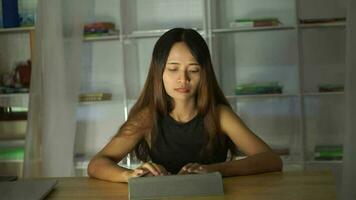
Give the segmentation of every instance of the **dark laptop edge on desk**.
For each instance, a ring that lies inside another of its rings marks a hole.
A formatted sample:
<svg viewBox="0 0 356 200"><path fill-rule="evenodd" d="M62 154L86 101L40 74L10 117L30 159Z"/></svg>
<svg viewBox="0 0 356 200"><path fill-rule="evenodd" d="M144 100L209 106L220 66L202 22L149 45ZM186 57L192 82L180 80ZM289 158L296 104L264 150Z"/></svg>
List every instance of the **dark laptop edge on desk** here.
<svg viewBox="0 0 356 200"><path fill-rule="evenodd" d="M53 190L57 183L57 180L53 179L25 179L21 180L15 181L10 181L0 182L0 190L1 198L10 200L13 199L35 199L43 199Z"/></svg>

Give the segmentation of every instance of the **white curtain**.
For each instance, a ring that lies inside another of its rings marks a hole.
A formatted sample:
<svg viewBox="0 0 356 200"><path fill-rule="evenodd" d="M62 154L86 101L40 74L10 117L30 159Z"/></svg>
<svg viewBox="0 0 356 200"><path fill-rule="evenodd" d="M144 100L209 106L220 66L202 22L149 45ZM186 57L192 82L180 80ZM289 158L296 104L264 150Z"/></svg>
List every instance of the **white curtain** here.
<svg viewBox="0 0 356 200"><path fill-rule="evenodd" d="M36 27L36 32L35 55L32 69L27 133L26 138L24 169L24 177L55 176L70 176L74 174L73 153L74 155L74 142L76 127L76 113L77 99L80 87L80 74L81 60L82 38L83 18L85 11L85 0L38 0Z"/></svg>
<svg viewBox="0 0 356 200"><path fill-rule="evenodd" d="M349 0L348 3L347 30L347 42L346 44L347 48L346 53L347 51L346 62L347 66L346 71L346 107L347 105L346 114L346 132L344 146L343 171L342 195L342 199L347 200L356 200L356 192L355 188L356 178L356 144L355 146L356 138L356 73L356 56L355 58L356 50L356 13L354 12L356 9L356 0Z"/></svg>

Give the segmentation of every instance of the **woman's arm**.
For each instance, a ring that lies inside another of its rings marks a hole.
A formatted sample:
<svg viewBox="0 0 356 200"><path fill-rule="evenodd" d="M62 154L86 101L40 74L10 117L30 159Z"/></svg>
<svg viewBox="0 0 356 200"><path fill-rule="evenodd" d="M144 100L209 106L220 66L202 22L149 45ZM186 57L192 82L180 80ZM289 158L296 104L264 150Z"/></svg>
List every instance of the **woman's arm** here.
<svg viewBox="0 0 356 200"><path fill-rule="evenodd" d="M206 172L210 172L219 171L223 176L227 176L248 175L262 173L267 172L282 171L282 162L279 156L274 153L275 152L270 151L266 151L266 152L255 154L239 160L226 161L226 162L207 165L202 165L202 169L206 169Z"/></svg>
<svg viewBox="0 0 356 200"><path fill-rule="evenodd" d="M133 174L133 170L128 169L118 166L117 163L123 159L129 152L131 152L137 143L142 137L142 134L122 134L115 137L98 153L90 160L88 167L88 174L90 177L94 177L99 179L106 180L114 182L127 182L129 177Z"/></svg>
<svg viewBox="0 0 356 200"><path fill-rule="evenodd" d="M227 161L225 162L206 165L202 165L197 163L190 163L183 167L179 174L196 173L205 173L218 171L224 176L229 176L248 175L262 173L266 172L281 171L282 169L282 163L280 158L271 151L261 153L257 154L238 160Z"/></svg>
<svg viewBox="0 0 356 200"><path fill-rule="evenodd" d="M218 171L224 176L228 176L245 175L261 173L265 172L282 171L282 162L279 156L272 151L270 147L251 131L233 111L229 108L225 106L220 106L219 111L220 123L222 131L231 139L241 152L242 152L248 157L238 160L234 160L221 163L212 164L208 165L192 165L188 171L197 173Z"/></svg>
<svg viewBox="0 0 356 200"><path fill-rule="evenodd" d="M241 152L243 152L247 157L239 160L235 160L222 163L213 164L209 166L212 170L221 172L225 176L244 175L260 173L264 172L281 171L282 169L282 162L279 156L272 151L270 147L250 130L243 122L229 107L225 106L219 106L220 119L220 123L222 131L231 139Z"/></svg>
<svg viewBox="0 0 356 200"><path fill-rule="evenodd" d="M148 112L147 108L139 113L133 118L129 119L121 128L116 136L98 153L93 157L89 163L88 168L88 173L90 177L94 177L100 179L115 182L128 182L128 179L132 177L137 177L147 175L155 176L168 174L168 173L163 166L153 163L149 162L145 163L133 170L122 167L117 164L120 161L129 153L132 152L136 145L143 139L149 138L149 132L150 128L146 125L150 122L146 119L149 118Z"/></svg>

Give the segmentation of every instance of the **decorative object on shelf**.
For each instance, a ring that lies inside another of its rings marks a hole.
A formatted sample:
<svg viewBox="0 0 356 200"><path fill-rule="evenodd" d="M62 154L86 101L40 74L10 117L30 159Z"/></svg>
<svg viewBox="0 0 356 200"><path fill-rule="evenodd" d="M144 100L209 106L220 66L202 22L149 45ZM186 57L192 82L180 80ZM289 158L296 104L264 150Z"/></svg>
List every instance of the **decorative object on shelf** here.
<svg viewBox="0 0 356 200"><path fill-rule="evenodd" d="M31 27L35 25L35 13L33 12L23 12L25 13L20 13L20 14L21 24L20 22L21 27Z"/></svg>
<svg viewBox="0 0 356 200"><path fill-rule="evenodd" d="M320 84L318 87L318 91L321 92L337 92L344 91L344 85L342 84L333 84L330 83L326 84Z"/></svg>
<svg viewBox="0 0 356 200"><path fill-rule="evenodd" d="M280 82L274 81L273 82L257 83L242 84L237 86L235 89L235 94L238 95L257 94L281 94L283 89L283 85L282 87L279 83Z"/></svg>
<svg viewBox="0 0 356 200"><path fill-rule="evenodd" d="M299 19L299 22L302 24L321 24L336 23L345 22L346 20L346 18L330 18L328 19Z"/></svg>
<svg viewBox="0 0 356 200"><path fill-rule="evenodd" d="M93 22L95 23L86 24L84 27L84 36L86 39L89 38L106 36L117 35L119 34L119 31L115 29L115 24L110 22Z"/></svg>
<svg viewBox="0 0 356 200"><path fill-rule="evenodd" d="M0 94L3 93L7 94L12 93L25 93L29 92L30 81L31 71L31 61L29 60L27 61L18 63L14 69L9 73L1 75L0 80Z"/></svg>
<svg viewBox="0 0 356 200"><path fill-rule="evenodd" d="M282 24L279 20L278 18L245 18L243 19L237 19L234 21L230 23L230 27L233 28L252 27L258 27L275 26L279 26Z"/></svg>
<svg viewBox="0 0 356 200"><path fill-rule="evenodd" d="M30 84L31 76L31 60L26 61L28 62L23 62L18 64L15 70L15 82L19 82L22 87L29 88Z"/></svg>
<svg viewBox="0 0 356 200"><path fill-rule="evenodd" d="M99 101L111 100L112 99L112 95L111 93L95 92L93 93L84 93L79 95L79 101L82 102Z"/></svg>
<svg viewBox="0 0 356 200"><path fill-rule="evenodd" d="M314 159L317 160L342 160L343 154L343 146L341 145L317 145L316 147L315 145L314 155Z"/></svg>
<svg viewBox="0 0 356 200"><path fill-rule="evenodd" d="M16 27L20 26L20 19L18 11L18 1L16 0L2 0L2 11L3 17L2 15L3 21L3 27L6 28Z"/></svg>

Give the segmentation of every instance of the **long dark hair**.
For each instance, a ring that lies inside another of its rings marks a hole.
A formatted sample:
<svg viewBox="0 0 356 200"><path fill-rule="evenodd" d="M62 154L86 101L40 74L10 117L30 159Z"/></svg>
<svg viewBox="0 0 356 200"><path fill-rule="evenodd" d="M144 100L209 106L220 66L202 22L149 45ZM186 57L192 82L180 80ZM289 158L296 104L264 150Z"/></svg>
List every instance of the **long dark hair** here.
<svg viewBox="0 0 356 200"><path fill-rule="evenodd" d="M196 99L198 114L203 117L204 123L204 127L206 134L205 140L206 144L202 150L202 154L208 159L212 157L212 153L217 144L221 144L229 150L232 156L236 154L235 146L231 139L222 134L218 114L218 106L223 105L231 107L224 95L217 82L213 68L210 53L207 44L198 32L192 29L177 28L173 28L162 35L155 44L148 74L144 87L137 101L130 112L127 120L120 129L118 134L134 134L138 132L143 132L149 135L152 147L155 141L155 136L158 125L159 116L168 115L173 108L171 97L165 91L162 78L168 56L173 45L178 42L183 42L189 47L190 51L201 67L201 78L197 90ZM145 161L149 161L149 152L150 148L144 137L135 147L135 153L138 159Z"/></svg>

